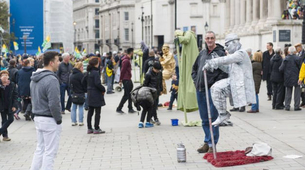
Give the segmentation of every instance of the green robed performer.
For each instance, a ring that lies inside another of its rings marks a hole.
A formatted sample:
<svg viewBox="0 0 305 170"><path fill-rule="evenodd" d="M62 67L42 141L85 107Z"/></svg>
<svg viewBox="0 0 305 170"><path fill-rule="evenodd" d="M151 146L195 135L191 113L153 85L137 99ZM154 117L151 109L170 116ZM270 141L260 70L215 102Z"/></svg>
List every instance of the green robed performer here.
<svg viewBox="0 0 305 170"><path fill-rule="evenodd" d="M188 31L184 32L180 30L176 30L175 32L175 36L177 37L175 41L177 42L178 40L178 44L182 44L182 51L181 55L179 59L179 75L178 104L177 109L185 112L185 121L187 124L187 119L186 112L190 112L193 111L198 110L198 108L196 96L196 91L191 75L192 71L192 67L199 53L197 43L196 36L194 32L192 31ZM176 50L179 51L179 45Z"/></svg>

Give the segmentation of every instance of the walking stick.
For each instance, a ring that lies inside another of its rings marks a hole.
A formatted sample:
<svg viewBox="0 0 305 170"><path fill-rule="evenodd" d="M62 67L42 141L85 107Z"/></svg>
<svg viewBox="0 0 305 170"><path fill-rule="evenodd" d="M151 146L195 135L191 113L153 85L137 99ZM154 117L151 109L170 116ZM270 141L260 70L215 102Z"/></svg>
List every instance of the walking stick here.
<svg viewBox="0 0 305 170"><path fill-rule="evenodd" d="M210 132L212 143L213 153L214 159L217 159L216 154L216 149L214 141L214 135L213 133L211 115L210 108L209 95L208 90L207 75L205 68L204 70L204 77L205 85L206 99L208 114L209 122Z"/></svg>

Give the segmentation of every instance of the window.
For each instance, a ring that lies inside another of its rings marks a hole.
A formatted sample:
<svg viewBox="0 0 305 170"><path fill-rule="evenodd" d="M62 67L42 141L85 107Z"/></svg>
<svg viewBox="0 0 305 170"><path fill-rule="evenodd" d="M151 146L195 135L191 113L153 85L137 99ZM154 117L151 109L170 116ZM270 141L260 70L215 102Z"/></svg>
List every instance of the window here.
<svg viewBox="0 0 305 170"><path fill-rule="evenodd" d="M99 36L99 30L98 30L96 31L95 32L95 38L97 38L98 40Z"/></svg>
<svg viewBox="0 0 305 170"><path fill-rule="evenodd" d="M126 17L124 17L126 21L129 20L129 13L128 12L124 12L124 16Z"/></svg>
<svg viewBox="0 0 305 170"><path fill-rule="evenodd" d="M99 15L99 8L95 8L95 15Z"/></svg>
<svg viewBox="0 0 305 170"><path fill-rule="evenodd" d="M128 41L129 41L129 29L127 28L125 28L125 40Z"/></svg>
<svg viewBox="0 0 305 170"><path fill-rule="evenodd" d="M99 0L95 0L96 3L99 3Z"/></svg>
<svg viewBox="0 0 305 170"><path fill-rule="evenodd" d="M99 20L95 20L95 28L99 28Z"/></svg>

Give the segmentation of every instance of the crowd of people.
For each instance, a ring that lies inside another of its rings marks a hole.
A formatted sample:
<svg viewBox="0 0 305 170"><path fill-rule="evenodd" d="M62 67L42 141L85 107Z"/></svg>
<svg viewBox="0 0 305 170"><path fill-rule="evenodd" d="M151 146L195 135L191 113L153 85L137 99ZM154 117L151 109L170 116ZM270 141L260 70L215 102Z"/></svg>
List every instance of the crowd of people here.
<svg viewBox="0 0 305 170"><path fill-rule="evenodd" d="M287 7L283 12L281 17L286 20L291 19L295 19L293 20L299 19L303 19L303 8L304 10L303 6L300 5L300 0L288 0L287 3Z"/></svg>
<svg viewBox="0 0 305 170"><path fill-rule="evenodd" d="M47 52L39 56L22 55L16 56L9 54L1 59L0 86L1 100L0 104L2 123L0 133L3 137L3 141L10 141L7 130L12 121L20 119L19 113L23 113L26 121L34 120L37 132L38 145L33 159L32 168L44 166L51 166L51 164L41 164L43 146L50 146L51 154L56 154L58 147L58 143L51 146L42 144L58 140L61 130L62 116L66 110L71 112L71 126L84 126L84 110L88 110L87 119L87 134L101 134L106 133L100 127L101 107L106 105L104 94L111 95L115 93L113 86L116 82L123 88L124 92L121 100L116 109L116 113L123 114L124 104L128 101L128 113L135 113L134 108L142 111L138 128L149 128L155 125L161 125L157 112L159 103L159 97L164 90L161 59L163 55L151 49L142 48L143 54L142 74L144 74L144 80L142 85L134 88L132 80L132 61L134 54L134 48L129 48L123 52L109 52L102 55L98 52L94 54L90 53L82 58L76 58L71 54L67 53ZM255 102L247 103L252 106L248 113L259 113L259 93L262 80L267 82L267 95L271 109L290 111L292 92L294 88L294 110L298 111L305 107L305 66L304 62L305 52L301 44L287 47L283 50L279 47L273 48L273 44L268 42L265 53L259 50L253 53L251 49L247 49L245 55L251 59L253 80L255 89ZM217 56L223 56L227 55L223 46L216 43L216 38L214 32L210 31L206 35L205 40L206 48L201 51L192 67L192 76L196 90L198 106L203 128L205 134L204 145L197 150L199 153L212 152L211 133L210 135L204 80L202 71L206 66L206 62ZM216 121L220 108L212 99L211 92L215 93L215 84L221 84L222 80L227 79L229 75L222 67L207 72L208 88L212 120ZM176 59L176 72L171 77L171 95L168 110L172 110L174 100L178 98L179 77L178 64ZM219 126L213 126L215 145L219 138ZM234 107L229 111L236 111L245 112L246 105ZM178 56L174 51L175 60ZM94 125L91 124L94 115ZM48 133L47 138L43 136ZM50 155L49 160L53 159Z"/></svg>

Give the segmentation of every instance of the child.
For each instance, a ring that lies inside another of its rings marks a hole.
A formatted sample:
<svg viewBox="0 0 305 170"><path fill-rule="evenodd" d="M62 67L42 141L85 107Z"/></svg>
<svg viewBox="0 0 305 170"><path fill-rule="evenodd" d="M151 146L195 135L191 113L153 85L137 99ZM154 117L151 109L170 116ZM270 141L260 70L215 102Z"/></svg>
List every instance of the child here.
<svg viewBox="0 0 305 170"><path fill-rule="evenodd" d="M161 62L155 61L152 68L147 72L145 76L145 80L143 84L143 86L148 87L155 88L157 92L157 96L158 96L161 94L162 89L163 91L162 80L162 73L161 71L162 67L160 63ZM157 116L158 98L158 97L157 97L155 101L154 102L152 110L152 115L150 116L154 117L154 120L157 125L160 125L161 123L158 118ZM147 124L148 122L146 124L149 126L153 127L152 123Z"/></svg>
<svg viewBox="0 0 305 170"><path fill-rule="evenodd" d="M169 106L167 110L172 110L173 103L175 100L176 99L177 101L178 93L178 87L179 81L177 80L177 76L178 75L174 74L172 76L172 84L171 88L169 92L171 92L171 94Z"/></svg>

